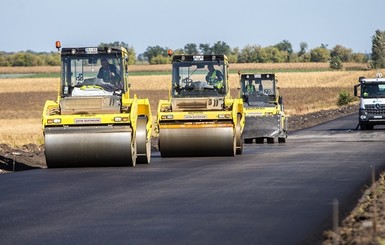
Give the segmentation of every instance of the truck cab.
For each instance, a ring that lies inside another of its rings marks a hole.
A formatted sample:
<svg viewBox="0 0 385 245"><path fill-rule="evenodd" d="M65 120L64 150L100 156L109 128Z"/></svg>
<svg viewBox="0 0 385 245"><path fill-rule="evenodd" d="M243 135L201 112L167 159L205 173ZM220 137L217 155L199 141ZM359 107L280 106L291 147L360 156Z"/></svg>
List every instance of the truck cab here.
<svg viewBox="0 0 385 245"><path fill-rule="evenodd" d="M372 130L376 124L377 125L385 124L385 78L382 77L382 74L378 73L375 78L371 78L359 77L359 84L354 86L354 95L360 98L359 111L359 125L361 130Z"/></svg>

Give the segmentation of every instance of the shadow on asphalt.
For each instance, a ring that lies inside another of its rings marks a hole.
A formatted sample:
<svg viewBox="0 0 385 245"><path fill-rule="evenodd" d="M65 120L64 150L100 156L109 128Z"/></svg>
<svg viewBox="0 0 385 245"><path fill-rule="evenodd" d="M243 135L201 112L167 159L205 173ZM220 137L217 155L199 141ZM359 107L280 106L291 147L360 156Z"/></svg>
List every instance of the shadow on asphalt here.
<svg viewBox="0 0 385 245"><path fill-rule="evenodd" d="M35 167L27 165L23 163L17 161L12 158L8 158L3 156L0 156L0 169L9 172L22 171L36 169L40 169L40 167Z"/></svg>

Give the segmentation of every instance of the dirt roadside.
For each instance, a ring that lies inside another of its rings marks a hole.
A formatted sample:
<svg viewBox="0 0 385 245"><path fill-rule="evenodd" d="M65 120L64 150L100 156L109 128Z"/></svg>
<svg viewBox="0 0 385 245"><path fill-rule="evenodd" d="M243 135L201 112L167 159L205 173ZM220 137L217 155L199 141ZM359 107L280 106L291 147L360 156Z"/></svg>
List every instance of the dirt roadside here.
<svg viewBox="0 0 385 245"><path fill-rule="evenodd" d="M369 187L363 194L356 207L349 216L344 219L341 223L341 227L339 227L338 242L333 241L335 234L331 231L324 231L325 238L324 245L335 244L385 244L385 179L383 173L375 184L375 188ZM20 171L38 168L46 168L44 153L44 146L39 146L31 144L14 149L5 144L0 144L0 173L10 173L14 171ZM344 106L334 110L327 110L301 115L289 116L289 139L290 137L290 131L306 128L350 114L357 113L357 105ZM157 138L152 141L152 148L157 150Z"/></svg>

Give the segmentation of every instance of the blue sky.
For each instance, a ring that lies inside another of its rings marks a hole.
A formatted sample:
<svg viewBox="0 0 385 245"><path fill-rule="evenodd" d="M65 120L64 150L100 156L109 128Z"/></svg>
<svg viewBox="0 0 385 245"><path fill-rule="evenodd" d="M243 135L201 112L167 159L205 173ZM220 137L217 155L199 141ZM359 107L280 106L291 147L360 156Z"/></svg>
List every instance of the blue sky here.
<svg viewBox="0 0 385 245"><path fill-rule="evenodd" d="M102 42L122 41L133 47L137 54L144 52L148 46L160 46L174 49L181 48L188 43L204 43L213 44L218 41L224 41L233 48L237 46L241 49L247 45L259 45L263 47L276 44L287 39L292 45L294 50L299 51L299 42L306 42L310 50L325 43L331 48L339 44L351 49L355 52L371 52L371 39L376 29L385 30L385 0L379 0L224 0L219 1L205 0L117 0L111 1L103 0L70 0L60 1L38 0L0 0L0 22L2 26L0 34L0 51L13 52L31 50L38 52L47 51L55 51L54 44L56 40L60 40L63 47L80 46L96 46Z"/></svg>

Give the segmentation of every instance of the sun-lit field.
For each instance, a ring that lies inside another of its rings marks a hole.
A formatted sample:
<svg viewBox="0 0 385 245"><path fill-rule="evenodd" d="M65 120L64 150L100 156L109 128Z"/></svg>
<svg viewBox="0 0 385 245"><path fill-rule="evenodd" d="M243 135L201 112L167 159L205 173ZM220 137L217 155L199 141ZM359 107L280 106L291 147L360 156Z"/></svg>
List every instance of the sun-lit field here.
<svg viewBox="0 0 385 245"><path fill-rule="evenodd" d="M0 67L0 74L4 74L7 73L9 74L18 73L22 74L27 73L59 73L60 71L60 67L58 66L31 66L29 67Z"/></svg>
<svg viewBox="0 0 385 245"><path fill-rule="evenodd" d="M284 70L293 71L304 71L329 70L329 63L327 62L314 63L308 62L303 63L297 62L299 63L254 63L234 64L230 64L230 71L236 72L240 70L242 71L247 70L275 70L286 71ZM22 74L29 73L60 73L60 66L32 66L30 67L0 67L0 74L4 74L6 73L11 74L18 73ZM147 71L171 71L171 64L151 65L145 64L141 65L130 65L128 68L130 72ZM363 70L368 69L367 64L363 63L344 63L343 68L347 70Z"/></svg>
<svg viewBox="0 0 385 245"><path fill-rule="evenodd" d="M43 143L43 138L41 126L41 114L46 100L56 100L59 78L10 78L8 79L0 79L0 133L1 137L0 144L3 143L15 146L31 143L39 145ZM346 71L288 72L276 73L281 94L284 98L285 110L288 115L301 114L322 110L336 108L336 105L340 91L345 90L353 95L353 87L358 81L358 77L363 76L370 77L375 75L377 71L372 70L368 71ZM171 76L169 75L150 75L148 76L131 76L129 79L131 86L131 96L136 93L139 98L149 98L151 104L153 116L155 116L159 99L167 99ZM229 76L232 96L237 96L238 79L238 75L234 73ZM247 70L246 66L241 66L242 70ZM166 65L163 67L170 67L170 65ZM385 73L385 70L380 71Z"/></svg>

